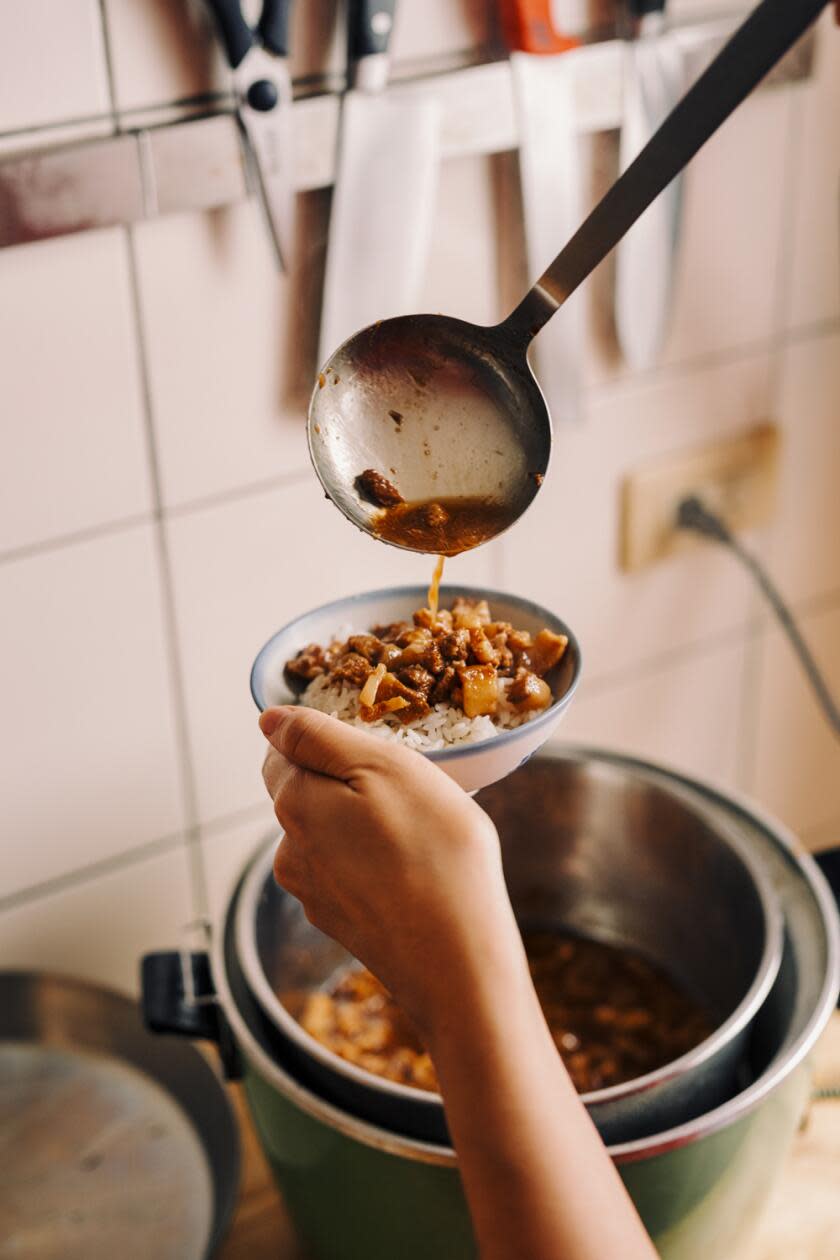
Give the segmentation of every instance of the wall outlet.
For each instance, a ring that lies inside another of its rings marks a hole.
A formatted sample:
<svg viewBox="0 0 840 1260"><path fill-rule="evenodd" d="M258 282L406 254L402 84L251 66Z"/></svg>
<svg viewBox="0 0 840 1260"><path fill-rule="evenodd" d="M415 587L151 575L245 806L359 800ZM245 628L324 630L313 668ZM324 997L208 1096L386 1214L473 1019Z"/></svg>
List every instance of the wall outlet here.
<svg viewBox="0 0 840 1260"><path fill-rule="evenodd" d="M668 556L703 543L698 537L676 527L675 521L678 504L689 495L697 495L709 508L723 517L729 527L737 531L765 524L772 518L776 501L780 442L778 430L772 424L762 424L744 435L688 452L674 455L629 475L622 487L621 540L621 566L626 571L636 571Z"/></svg>

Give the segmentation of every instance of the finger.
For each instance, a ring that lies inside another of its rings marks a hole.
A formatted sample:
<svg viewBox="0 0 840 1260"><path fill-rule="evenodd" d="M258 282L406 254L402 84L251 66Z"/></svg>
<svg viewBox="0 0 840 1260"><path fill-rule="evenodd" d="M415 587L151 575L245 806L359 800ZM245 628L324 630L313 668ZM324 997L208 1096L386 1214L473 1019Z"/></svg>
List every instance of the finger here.
<svg viewBox="0 0 840 1260"><path fill-rule="evenodd" d="M273 864L273 876L278 885L300 901L306 896L308 891L308 883L306 875L306 865L301 860L300 847L294 837L286 833L281 840L275 852Z"/></svg>
<svg viewBox="0 0 840 1260"><path fill-rule="evenodd" d="M295 769L288 760L273 748L269 746L263 765L262 772L264 782L269 795L274 801L278 792L291 775Z"/></svg>
<svg viewBox="0 0 840 1260"><path fill-rule="evenodd" d="M360 768L369 768L381 760L381 746L376 737L343 723L328 715L309 708L288 706L266 710L260 717L260 726L273 748L294 765L333 778L349 782Z"/></svg>

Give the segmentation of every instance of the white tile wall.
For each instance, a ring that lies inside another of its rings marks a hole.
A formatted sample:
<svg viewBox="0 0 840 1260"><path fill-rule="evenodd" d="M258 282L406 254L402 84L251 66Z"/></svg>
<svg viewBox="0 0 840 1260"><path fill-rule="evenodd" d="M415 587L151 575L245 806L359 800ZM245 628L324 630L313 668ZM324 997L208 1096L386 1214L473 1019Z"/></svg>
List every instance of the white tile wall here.
<svg viewBox="0 0 840 1260"><path fill-rule="evenodd" d="M711 650L697 650L675 664L653 668L608 688L587 688L585 683L559 729L556 742L619 750L734 787L737 781L739 740L741 731L745 653L743 642L739 641Z"/></svg>
<svg viewBox="0 0 840 1260"><path fill-rule="evenodd" d="M179 100L209 92L230 90L230 76L218 43L213 34L207 6L197 0L174 3L169 0L105 0L117 108L125 110Z"/></svg>
<svg viewBox="0 0 840 1260"><path fill-rule="evenodd" d="M770 809L775 811L795 830L812 831L840 818L840 782L837 743L808 687L786 639L775 626L767 630L760 662L760 683L756 727L755 772L753 791ZM801 629L835 696L840 696L840 596L831 607L800 617Z"/></svg>
<svg viewBox="0 0 840 1260"><path fill-rule="evenodd" d="M2 349L3 424L0 433L0 553L49 538L149 512L151 500L136 343L131 307L125 243L121 232L115 229L16 247L4 252L0 288L0 345Z"/></svg>
<svg viewBox="0 0 840 1260"><path fill-rule="evenodd" d="M27 0L24 5L17 0L0 0L0 30L3 36L0 51L0 133L104 112L108 106L104 48L97 0Z"/></svg>
<svg viewBox="0 0 840 1260"><path fill-rule="evenodd" d="M158 562L152 528L143 526L0 565L0 676L2 747L3 840L0 849L0 896L10 893L181 830L185 824L163 626Z"/></svg>
<svg viewBox="0 0 840 1260"><path fill-rule="evenodd" d="M780 509L768 540L768 554L774 576L788 598L797 601L840 590L840 426L840 330L787 345L781 352L778 415L785 449L781 468Z"/></svg>
<svg viewBox="0 0 840 1260"><path fill-rule="evenodd" d="M232 875L273 824L259 775L263 744L248 691L249 664L262 641L285 619L324 599L374 584L428 580L430 565L362 538L321 499L306 462L301 420L312 377L329 194L302 198L295 270L289 282L276 277L255 207L149 223L135 232L141 326L134 308L124 238L115 231L0 252L0 758L4 823L0 852L0 963L57 967L133 989L139 952L178 943L183 922L210 906L218 914ZM840 333L838 291L838 35L825 23L816 81L754 96L698 158L689 175L673 324L663 366L644 377L625 377L604 333L590 343L584 424L558 432L554 468L537 505L501 545L450 564L450 578L495 583L529 594L568 617L584 641L585 686L560 731L561 738L623 747L753 791L817 844L828 843L840 818L835 755L778 633L748 634L755 601L734 561L710 547L630 578L616 569L618 494L627 470L775 417L786 434L781 508L776 524L753 539L799 608L816 652L840 689L840 583L837 506ZM65 123L109 109L98 0L0 0L0 153L24 143L19 129ZM422 305L489 322L509 305L521 256L516 198L501 195L512 158L445 163ZM226 88L230 83L199 0L103 0L119 108L169 110L182 98ZM395 74L410 74L432 56L456 62L485 55L495 18L487 0L403 0L395 36ZM345 44L333 0L296 6L294 68L298 77L342 70ZM604 136L588 148L601 186L610 175L615 146ZM594 315L610 324L606 273ZM676 0L685 12L714 0Z"/></svg>
<svg viewBox="0 0 840 1260"><path fill-rule="evenodd" d="M0 912L0 964L5 969L39 969L102 983L133 994L139 991L139 959L144 952L180 947L185 941L183 930L191 918L190 897L185 850L180 845L170 851L87 881L72 885L31 902Z"/></svg>
<svg viewBox="0 0 840 1260"><path fill-rule="evenodd" d="M603 389L591 402L585 424L560 428L555 435L553 461L543 490L521 522L504 540L506 580L511 588L551 606L570 623L582 641L586 673L591 676L614 675L677 647L684 647L746 622L752 594L730 558L712 547L704 548L632 575L618 572L620 490L624 475L667 454L708 444L720 435L742 431L767 416L769 407L769 359L764 354L681 373L663 373L648 382Z"/></svg>
<svg viewBox="0 0 840 1260"><path fill-rule="evenodd" d="M171 505L260 480L303 470L308 464L304 418L314 368L314 354L307 374L305 395L296 368L308 304L300 287L306 288L305 276L290 282L278 274L270 252L266 230L256 203L248 203L216 214L172 216L141 225L136 232L139 281L145 321L155 426L164 502Z"/></svg>
<svg viewBox="0 0 840 1260"><path fill-rule="evenodd" d="M258 848L280 836L273 814L271 802L266 794L264 804L250 811L248 817L228 825L203 828L201 838L208 897L208 908L211 921L217 924L223 915L233 888L246 863Z"/></svg>

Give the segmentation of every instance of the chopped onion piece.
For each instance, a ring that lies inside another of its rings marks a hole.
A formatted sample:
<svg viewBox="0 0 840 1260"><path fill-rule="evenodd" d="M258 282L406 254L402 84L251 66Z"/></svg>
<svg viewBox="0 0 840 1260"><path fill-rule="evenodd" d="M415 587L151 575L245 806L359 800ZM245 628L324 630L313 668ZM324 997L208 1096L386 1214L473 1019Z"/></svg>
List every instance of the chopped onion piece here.
<svg viewBox="0 0 840 1260"><path fill-rule="evenodd" d="M359 698L359 705L368 707L374 704L379 686L387 671L387 667L384 663L380 663L367 678L362 688Z"/></svg>

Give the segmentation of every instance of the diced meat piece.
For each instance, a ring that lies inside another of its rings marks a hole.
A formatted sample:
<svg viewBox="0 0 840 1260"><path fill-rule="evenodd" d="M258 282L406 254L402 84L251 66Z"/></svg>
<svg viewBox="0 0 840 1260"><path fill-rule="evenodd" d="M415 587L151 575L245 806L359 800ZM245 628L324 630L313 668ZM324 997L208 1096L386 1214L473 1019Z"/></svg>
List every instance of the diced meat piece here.
<svg viewBox="0 0 840 1260"><path fill-rule="evenodd" d="M489 624L491 619L488 605L486 600L473 601L463 597L457 597L452 606L453 622L456 628L463 627L470 629L480 626Z"/></svg>
<svg viewBox="0 0 840 1260"><path fill-rule="evenodd" d="M370 633L379 639L384 642L396 642L400 635L410 628L409 623L402 621L397 622L373 626Z"/></svg>
<svg viewBox="0 0 840 1260"><path fill-rule="evenodd" d="M376 663L380 660L383 643L373 635L351 635L347 641L347 646L351 651L360 655L370 662Z"/></svg>
<svg viewBox="0 0 840 1260"><path fill-rule="evenodd" d="M476 628L469 631L471 656L477 664L494 665L498 663L498 654L492 644L487 638L482 628Z"/></svg>
<svg viewBox="0 0 840 1260"><path fill-rule="evenodd" d="M383 475L370 467L361 473L355 478L355 486L360 496L369 502L376 506L385 508L399 504L405 501L397 488Z"/></svg>
<svg viewBox="0 0 840 1260"><path fill-rule="evenodd" d="M373 666L365 657L355 652L351 652L342 657L332 668L332 679L346 682L353 686L362 687L373 671Z"/></svg>
<svg viewBox="0 0 840 1260"><path fill-rule="evenodd" d="M458 681L455 667L450 665L445 668L443 673L436 681L429 698L431 704L445 703L450 700L453 689Z"/></svg>
<svg viewBox="0 0 840 1260"><path fill-rule="evenodd" d="M284 667L284 676L289 687L297 694L301 693L313 679L327 672L330 668L332 661L331 655L320 646L315 644L309 644L298 652L296 656L289 660Z"/></svg>
<svg viewBox="0 0 840 1260"><path fill-rule="evenodd" d="M568 643L567 636L557 634L547 629L543 629L536 635L533 645L529 650L532 671L538 675L543 676L558 663L564 654Z"/></svg>
<svg viewBox="0 0 840 1260"><path fill-rule="evenodd" d="M431 610L427 608L416 610L413 616L415 626L432 630L436 624L436 620L432 615Z"/></svg>
<svg viewBox="0 0 840 1260"><path fill-rule="evenodd" d="M406 723L425 716L431 711L424 695L419 691L408 686L392 673L386 673L378 689L375 709L397 699L403 700L405 704L398 709L382 710L393 712L401 722Z"/></svg>
<svg viewBox="0 0 840 1260"><path fill-rule="evenodd" d="M427 699L435 683L435 677L420 665L413 665L400 670L397 675L399 681L412 690L417 692Z"/></svg>
<svg viewBox="0 0 840 1260"><path fill-rule="evenodd" d="M400 657L402 650L398 645L394 643L387 642L382 644L379 656L379 662L390 666L394 661Z"/></svg>
<svg viewBox="0 0 840 1260"><path fill-rule="evenodd" d="M485 715L491 715L496 712L498 705L498 692L495 668L491 665L458 665L457 672L463 693L463 709L466 716L470 718Z"/></svg>
<svg viewBox="0 0 840 1260"><path fill-rule="evenodd" d="M452 631L441 638L439 642L439 648L444 659L448 661L459 660L466 661L468 655L470 643L470 633L465 627Z"/></svg>
<svg viewBox="0 0 840 1260"><path fill-rule="evenodd" d="M453 619L450 610L439 608L436 622L438 629L446 633L451 632L453 627Z"/></svg>
<svg viewBox="0 0 840 1260"><path fill-rule="evenodd" d="M513 669L514 662L513 653L507 645L507 636L505 632L494 635L491 640L494 648L497 654L497 668L500 673L509 674Z"/></svg>
<svg viewBox="0 0 840 1260"><path fill-rule="evenodd" d="M523 669L518 672L506 693L506 698L509 703L520 712L525 712L541 710L548 707L552 699L551 689L545 681L532 672Z"/></svg>
<svg viewBox="0 0 840 1260"><path fill-rule="evenodd" d="M484 627L486 635L491 639L495 639L498 635L503 635L507 636L512 630L512 626L509 622L499 621L495 621L488 624Z"/></svg>
<svg viewBox="0 0 840 1260"><path fill-rule="evenodd" d="M399 658L393 663L392 668L399 670L415 665L419 665L436 677L444 671L444 662L440 651L437 645L432 639L410 643L404 648Z"/></svg>

